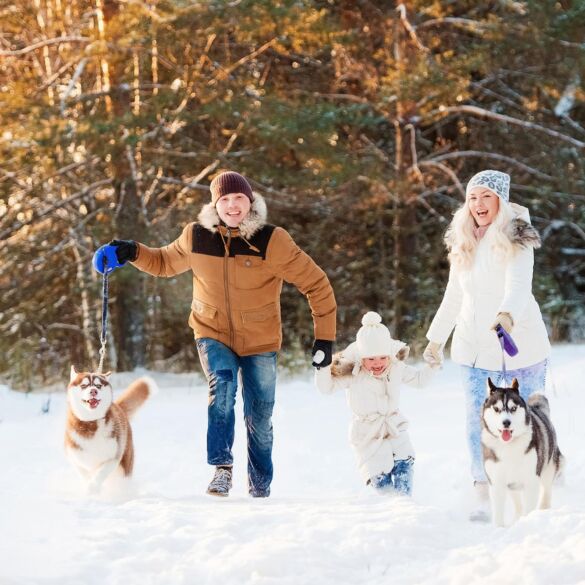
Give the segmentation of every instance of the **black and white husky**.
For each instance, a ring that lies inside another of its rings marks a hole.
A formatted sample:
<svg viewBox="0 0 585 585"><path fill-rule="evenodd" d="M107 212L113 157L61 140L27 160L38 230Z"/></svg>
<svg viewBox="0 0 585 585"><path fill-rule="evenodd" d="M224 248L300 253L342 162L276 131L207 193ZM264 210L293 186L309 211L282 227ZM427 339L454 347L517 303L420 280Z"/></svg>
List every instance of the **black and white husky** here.
<svg viewBox="0 0 585 585"><path fill-rule="evenodd" d="M503 526L506 495L510 494L515 507L516 519L536 508L545 509L550 507L553 481L562 468L564 459L557 444L556 434L550 418L548 399L543 394L534 394L526 403L520 395L518 381L514 379L510 388L496 387L488 377L488 395L482 408L482 441L485 471L488 478L493 522L498 526Z"/></svg>

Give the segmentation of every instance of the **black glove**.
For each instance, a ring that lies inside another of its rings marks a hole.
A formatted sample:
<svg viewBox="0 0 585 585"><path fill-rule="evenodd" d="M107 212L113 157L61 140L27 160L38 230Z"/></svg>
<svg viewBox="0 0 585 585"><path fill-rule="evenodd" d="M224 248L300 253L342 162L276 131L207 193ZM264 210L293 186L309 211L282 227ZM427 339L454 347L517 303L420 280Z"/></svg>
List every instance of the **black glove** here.
<svg viewBox="0 0 585 585"><path fill-rule="evenodd" d="M333 341L326 340L322 340L316 339L313 345L312 352L313 361L312 362L312 366L318 368L329 366L332 362ZM322 360L318 362L315 361L315 356L318 351L323 352L324 356Z"/></svg>
<svg viewBox="0 0 585 585"><path fill-rule="evenodd" d="M116 256L121 265L128 261L133 261L137 258L138 252L138 246L135 241L131 240L112 240L108 245L115 246L116 250Z"/></svg>

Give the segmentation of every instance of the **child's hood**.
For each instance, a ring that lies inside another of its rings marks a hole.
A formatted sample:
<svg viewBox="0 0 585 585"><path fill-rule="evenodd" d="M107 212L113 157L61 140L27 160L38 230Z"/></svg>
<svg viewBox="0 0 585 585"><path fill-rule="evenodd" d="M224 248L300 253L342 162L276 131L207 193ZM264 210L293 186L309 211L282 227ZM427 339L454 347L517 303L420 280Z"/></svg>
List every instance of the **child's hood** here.
<svg viewBox="0 0 585 585"><path fill-rule="evenodd" d="M331 367L331 373L333 377L339 378L355 376L359 373L361 365L361 360L358 353L356 342L353 342L345 349L334 354ZM403 342L395 340L392 349L391 362L403 361L407 359L409 352L409 347Z"/></svg>

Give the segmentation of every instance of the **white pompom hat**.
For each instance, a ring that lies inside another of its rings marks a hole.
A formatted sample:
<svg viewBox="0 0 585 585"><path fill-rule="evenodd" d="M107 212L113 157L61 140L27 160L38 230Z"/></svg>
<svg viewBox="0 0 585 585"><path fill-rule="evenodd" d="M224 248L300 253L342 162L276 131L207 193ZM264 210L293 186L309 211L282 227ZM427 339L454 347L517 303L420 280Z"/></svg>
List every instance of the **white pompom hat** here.
<svg viewBox="0 0 585 585"><path fill-rule="evenodd" d="M362 319L362 327L357 331L356 341L359 359L381 356L389 356L394 357L407 344L393 339L388 328L382 324L382 318L378 313L371 311L365 314Z"/></svg>

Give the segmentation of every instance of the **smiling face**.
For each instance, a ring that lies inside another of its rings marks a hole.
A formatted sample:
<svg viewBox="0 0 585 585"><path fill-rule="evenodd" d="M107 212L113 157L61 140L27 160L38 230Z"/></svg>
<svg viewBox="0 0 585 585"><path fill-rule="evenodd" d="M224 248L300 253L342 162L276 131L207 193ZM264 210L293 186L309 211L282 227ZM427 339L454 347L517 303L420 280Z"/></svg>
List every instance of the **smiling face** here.
<svg viewBox="0 0 585 585"><path fill-rule="evenodd" d="M500 388L495 386L488 377L488 396L484 404L483 411L483 420L488 431L503 442L507 443L512 441L519 436L528 431L528 419L525 401L521 398L518 388L518 383L515 378L511 388Z"/></svg>
<svg viewBox="0 0 585 585"><path fill-rule="evenodd" d="M217 200L216 209L220 218L228 227L235 228L239 226L244 219L248 216L251 206L250 200L244 193L233 193L221 197Z"/></svg>
<svg viewBox="0 0 585 585"><path fill-rule="evenodd" d="M375 357L362 358L362 365L366 370L370 372L376 376L382 375L388 367L390 360L389 356L375 356Z"/></svg>
<svg viewBox="0 0 585 585"><path fill-rule="evenodd" d="M97 374L89 372L77 372L72 366L70 381L68 388L68 401L71 409L76 417L83 421L91 421L103 418L112 403L113 397L112 390L109 380L109 373L105 374Z"/></svg>
<svg viewBox="0 0 585 585"><path fill-rule="evenodd" d="M499 197L492 191L484 187L474 187L468 196L468 205L472 216L478 226L486 226L491 224L494 220L499 210Z"/></svg>

